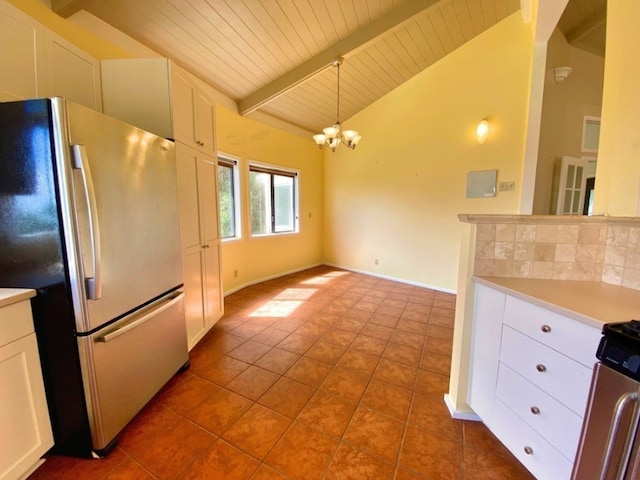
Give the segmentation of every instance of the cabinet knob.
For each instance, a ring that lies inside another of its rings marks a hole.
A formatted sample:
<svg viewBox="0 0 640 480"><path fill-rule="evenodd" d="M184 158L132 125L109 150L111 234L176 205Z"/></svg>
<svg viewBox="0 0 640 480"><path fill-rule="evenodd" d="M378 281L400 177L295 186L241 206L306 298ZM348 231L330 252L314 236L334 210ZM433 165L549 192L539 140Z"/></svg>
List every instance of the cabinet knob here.
<svg viewBox="0 0 640 480"><path fill-rule="evenodd" d="M541 372L545 372L547 369L545 365L541 364L537 364L536 367L537 371L543 373Z"/></svg>
<svg viewBox="0 0 640 480"><path fill-rule="evenodd" d="M539 407L535 406L530 407L531 414L537 415L541 412L540 411Z"/></svg>
<svg viewBox="0 0 640 480"><path fill-rule="evenodd" d="M533 455L533 448L529 446L525 446L524 449L525 454L529 455Z"/></svg>
<svg viewBox="0 0 640 480"><path fill-rule="evenodd" d="M551 327L549 325L543 324L541 327L541 331L545 333L547 333L551 332Z"/></svg>

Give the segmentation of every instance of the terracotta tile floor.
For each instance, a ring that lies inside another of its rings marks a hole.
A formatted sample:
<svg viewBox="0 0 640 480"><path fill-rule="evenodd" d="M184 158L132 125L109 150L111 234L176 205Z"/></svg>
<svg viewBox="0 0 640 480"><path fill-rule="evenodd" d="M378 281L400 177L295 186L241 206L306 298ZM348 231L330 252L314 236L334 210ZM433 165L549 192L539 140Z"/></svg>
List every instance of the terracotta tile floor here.
<svg viewBox="0 0 640 480"><path fill-rule="evenodd" d="M442 398L448 388L455 299L453 295L326 267L318 267L249 287L225 298L225 315L191 353L191 369L175 376L122 433L117 447L106 459L90 460L51 456L30 480L203 479L237 480L314 479L479 480L484 479L515 480L532 478L481 423L451 420Z"/></svg>

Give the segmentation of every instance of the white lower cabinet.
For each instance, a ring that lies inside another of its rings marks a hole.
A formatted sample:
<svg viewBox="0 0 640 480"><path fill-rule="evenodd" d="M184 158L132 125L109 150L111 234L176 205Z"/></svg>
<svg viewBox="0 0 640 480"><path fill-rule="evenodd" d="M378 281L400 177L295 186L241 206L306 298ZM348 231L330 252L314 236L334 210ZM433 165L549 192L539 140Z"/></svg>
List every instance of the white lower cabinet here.
<svg viewBox="0 0 640 480"><path fill-rule="evenodd" d="M43 382L37 345L29 301L23 300L0 309L0 392L0 480L14 480L22 477L37 466L43 454L53 446L53 439Z"/></svg>
<svg viewBox="0 0 640 480"><path fill-rule="evenodd" d="M478 283L476 290L471 357L471 368L468 403L488 427L538 480L569 480L579 440L589 389L593 366L597 360L595 355L600 337L600 330Z"/></svg>
<svg viewBox="0 0 640 480"><path fill-rule="evenodd" d="M561 480L570 478L573 462L564 456L547 441L540 433L533 429L500 400L496 400L494 415L494 420L490 428L493 432L524 466L539 480Z"/></svg>
<svg viewBox="0 0 640 480"><path fill-rule="evenodd" d="M548 442L562 453L569 460L575 456L579 440L582 423L582 416L575 413L541 389L529 382L506 365L500 364L498 382L495 397L507 405L532 428L540 433Z"/></svg>

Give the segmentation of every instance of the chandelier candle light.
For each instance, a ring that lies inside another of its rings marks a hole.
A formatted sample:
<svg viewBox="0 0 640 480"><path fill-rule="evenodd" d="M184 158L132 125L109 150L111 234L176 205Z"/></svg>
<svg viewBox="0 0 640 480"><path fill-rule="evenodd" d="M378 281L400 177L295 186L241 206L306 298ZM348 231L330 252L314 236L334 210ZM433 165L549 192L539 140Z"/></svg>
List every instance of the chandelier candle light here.
<svg viewBox="0 0 640 480"><path fill-rule="evenodd" d="M356 130L343 130L339 120L340 110L340 69L343 59L339 58L330 64L337 68L337 108L336 123L332 126L323 129L323 133L314 135L313 138L317 145L321 148L327 144L333 153L341 143L354 150L361 139L361 137Z"/></svg>

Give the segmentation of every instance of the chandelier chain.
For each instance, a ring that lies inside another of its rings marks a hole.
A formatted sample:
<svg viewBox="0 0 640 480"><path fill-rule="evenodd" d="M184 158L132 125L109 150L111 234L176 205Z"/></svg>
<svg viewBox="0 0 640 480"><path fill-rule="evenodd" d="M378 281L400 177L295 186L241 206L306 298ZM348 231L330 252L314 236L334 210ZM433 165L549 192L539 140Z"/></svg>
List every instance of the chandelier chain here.
<svg viewBox="0 0 640 480"><path fill-rule="evenodd" d="M339 124L340 122L340 63L342 62L338 62L337 65L337 119L336 123Z"/></svg>

